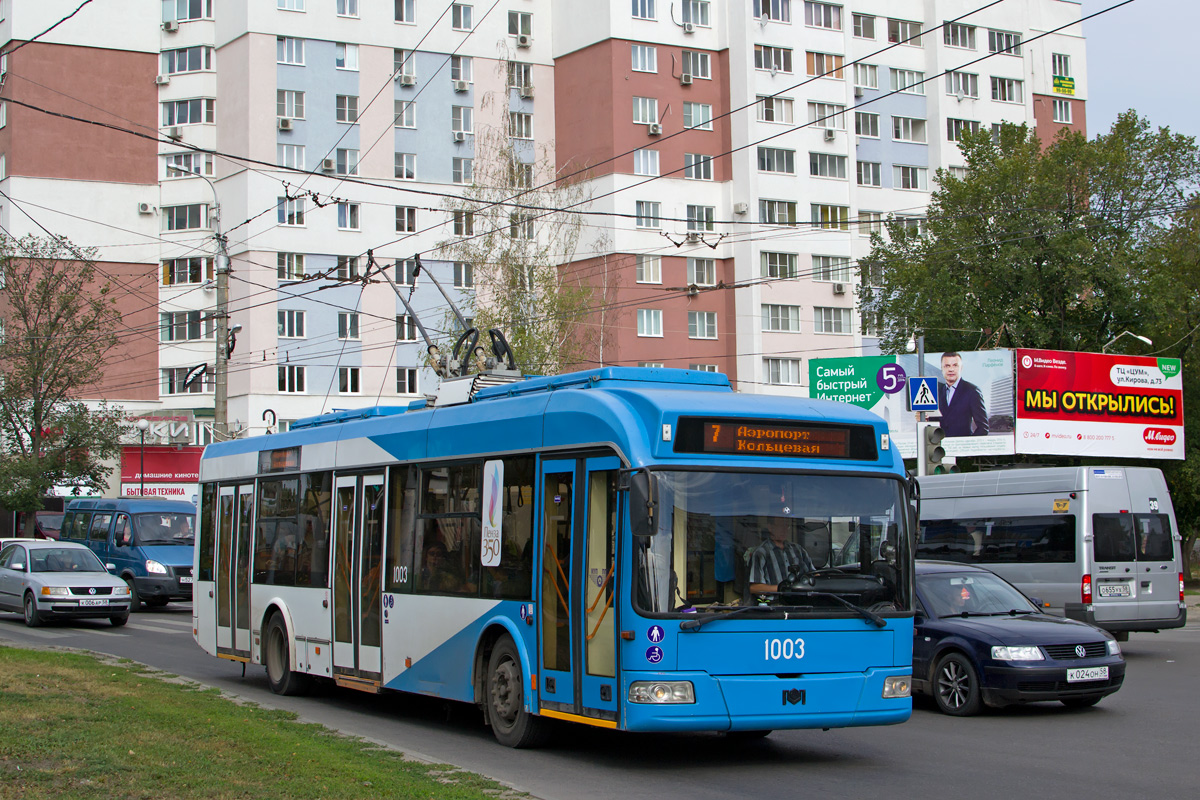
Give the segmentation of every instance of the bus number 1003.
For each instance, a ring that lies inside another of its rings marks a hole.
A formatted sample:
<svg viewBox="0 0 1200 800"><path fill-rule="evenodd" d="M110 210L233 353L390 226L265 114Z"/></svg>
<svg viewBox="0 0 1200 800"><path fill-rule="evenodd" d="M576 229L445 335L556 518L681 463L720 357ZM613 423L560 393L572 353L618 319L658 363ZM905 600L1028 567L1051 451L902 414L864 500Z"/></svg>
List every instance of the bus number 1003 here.
<svg viewBox="0 0 1200 800"><path fill-rule="evenodd" d="M802 659L805 654L805 641L801 638L776 638L764 640L764 659L769 660L783 660Z"/></svg>

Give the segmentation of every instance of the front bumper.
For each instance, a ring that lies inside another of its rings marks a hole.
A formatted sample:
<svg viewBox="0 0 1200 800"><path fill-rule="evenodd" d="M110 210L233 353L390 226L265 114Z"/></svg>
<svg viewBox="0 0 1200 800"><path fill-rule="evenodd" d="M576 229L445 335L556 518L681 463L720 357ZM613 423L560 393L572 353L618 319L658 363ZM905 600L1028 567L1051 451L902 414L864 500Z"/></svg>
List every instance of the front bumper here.
<svg viewBox="0 0 1200 800"><path fill-rule="evenodd" d="M140 600L163 599L170 601L192 601L192 583L181 583L181 580L192 580L188 578L182 578L178 576L146 576L148 577L134 577L134 583Z"/></svg>
<svg viewBox="0 0 1200 800"><path fill-rule="evenodd" d="M1073 698L1103 697L1120 690L1125 674L1125 661L1118 656L1070 663L1057 662L1053 667L1041 664L1026 666L985 666L981 686L983 700L987 705L996 706L1043 701L1054 701ZM1109 667L1109 676L1107 680L1067 682L1067 670L1072 667Z"/></svg>
<svg viewBox="0 0 1200 800"><path fill-rule="evenodd" d="M112 598L104 605L80 605L79 598L37 597L36 601L39 614L47 617L70 618L107 618L129 614L130 606L129 597Z"/></svg>

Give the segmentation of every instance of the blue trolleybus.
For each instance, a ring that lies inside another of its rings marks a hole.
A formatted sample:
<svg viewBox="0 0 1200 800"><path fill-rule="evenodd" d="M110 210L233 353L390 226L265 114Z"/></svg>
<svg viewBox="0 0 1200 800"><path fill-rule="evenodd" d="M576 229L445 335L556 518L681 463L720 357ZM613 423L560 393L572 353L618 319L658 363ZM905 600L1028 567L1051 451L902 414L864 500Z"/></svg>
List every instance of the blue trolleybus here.
<svg viewBox="0 0 1200 800"><path fill-rule="evenodd" d="M913 614L913 511L903 463L881 418L844 404L734 393L723 375L676 370L607 368L459 392L462 402L432 401L335 413L296 422L288 433L213 444L204 453L195 576L194 635L203 649L221 658L264 665L272 690L293 695L317 678L368 692L395 690L478 704L501 744L528 747L544 737L548 718L630 731L715 731L749 738L780 729L892 724L909 718Z"/></svg>

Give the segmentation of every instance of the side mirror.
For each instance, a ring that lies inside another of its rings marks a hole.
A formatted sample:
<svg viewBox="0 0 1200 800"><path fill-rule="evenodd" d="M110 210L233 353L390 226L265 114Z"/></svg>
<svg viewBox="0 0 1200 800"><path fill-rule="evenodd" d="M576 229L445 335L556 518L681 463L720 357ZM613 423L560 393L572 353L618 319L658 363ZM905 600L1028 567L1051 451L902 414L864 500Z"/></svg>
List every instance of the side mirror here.
<svg viewBox="0 0 1200 800"><path fill-rule="evenodd" d="M120 538L117 542L117 546L122 547L127 547L131 545L132 540L132 536L131 532L127 531L122 534Z"/></svg>
<svg viewBox="0 0 1200 800"><path fill-rule="evenodd" d="M637 537L653 536L657 529L656 511L657 505L657 477L648 470L642 469L632 473L630 484L630 513L632 534Z"/></svg>
<svg viewBox="0 0 1200 800"><path fill-rule="evenodd" d="M1029 597L1030 602L1040 611L1044 608L1042 600L1038 598L1034 597Z"/></svg>
<svg viewBox="0 0 1200 800"><path fill-rule="evenodd" d="M24 562L15 562L11 564L10 568L15 571L21 572L25 572L25 566Z"/></svg>
<svg viewBox="0 0 1200 800"><path fill-rule="evenodd" d="M112 563L106 563L105 566L106 570L111 572L116 570L117 566Z"/></svg>

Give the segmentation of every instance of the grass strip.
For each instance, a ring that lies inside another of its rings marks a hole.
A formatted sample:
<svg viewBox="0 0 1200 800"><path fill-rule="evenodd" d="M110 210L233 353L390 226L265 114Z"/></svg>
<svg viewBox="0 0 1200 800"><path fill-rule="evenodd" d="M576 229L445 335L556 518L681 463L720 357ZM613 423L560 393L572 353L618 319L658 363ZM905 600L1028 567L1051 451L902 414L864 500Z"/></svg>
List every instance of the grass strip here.
<svg viewBox="0 0 1200 800"><path fill-rule="evenodd" d="M145 798L149 800L207 798L391 798L470 800L523 797L495 782L448 766L407 760L402 754L336 733L320 725L297 723L295 714L234 702L213 689L171 680L131 662L105 662L92 655L0 647L0 798L104 798Z"/></svg>

